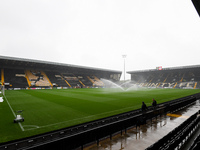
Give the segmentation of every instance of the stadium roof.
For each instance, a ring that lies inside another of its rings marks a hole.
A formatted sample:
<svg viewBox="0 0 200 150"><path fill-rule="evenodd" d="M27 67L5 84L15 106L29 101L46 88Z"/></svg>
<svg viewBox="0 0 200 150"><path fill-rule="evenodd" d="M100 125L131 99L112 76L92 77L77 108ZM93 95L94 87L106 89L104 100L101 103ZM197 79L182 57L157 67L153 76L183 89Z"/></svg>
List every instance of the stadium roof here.
<svg viewBox="0 0 200 150"><path fill-rule="evenodd" d="M198 0L192 0L193 3L200 17L200 1Z"/></svg>
<svg viewBox="0 0 200 150"><path fill-rule="evenodd" d="M162 70L154 69L145 70L131 71L126 72L130 74L137 73L148 72L163 71L170 71L179 70L192 69L192 70L195 69L200 69L200 65L194 65L190 66L184 66L176 67L166 68L162 68Z"/></svg>
<svg viewBox="0 0 200 150"><path fill-rule="evenodd" d="M30 69L35 69L54 70L73 70L90 71L94 71L118 73L120 74L123 72L119 71L111 70L107 69L103 69L90 67L80 66L76 65L68 64L53 62L37 60L29 59L20 58L4 56L0 56L0 60L1 68L5 68L6 67L11 68L15 67L25 69L32 68Z"/></svg>

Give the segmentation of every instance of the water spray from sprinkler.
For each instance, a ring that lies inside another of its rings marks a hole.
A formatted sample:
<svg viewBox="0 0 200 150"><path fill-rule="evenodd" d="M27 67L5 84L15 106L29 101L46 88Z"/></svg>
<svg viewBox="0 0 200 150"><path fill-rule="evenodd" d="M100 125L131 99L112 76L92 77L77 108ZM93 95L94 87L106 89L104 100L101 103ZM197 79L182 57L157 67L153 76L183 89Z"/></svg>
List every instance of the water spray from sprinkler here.
<svg viewBox="0 0 200 150"><path fill-rule="evenodd" d="M136 83L132 81L128 81L122 84L123 85L118 85L118 84L106 79L101 78L100 80L104 83L105 88L116 89L120 89L120 91L125 91L136 90L141 87L139 87L139 86L135 84Z"/></svg>

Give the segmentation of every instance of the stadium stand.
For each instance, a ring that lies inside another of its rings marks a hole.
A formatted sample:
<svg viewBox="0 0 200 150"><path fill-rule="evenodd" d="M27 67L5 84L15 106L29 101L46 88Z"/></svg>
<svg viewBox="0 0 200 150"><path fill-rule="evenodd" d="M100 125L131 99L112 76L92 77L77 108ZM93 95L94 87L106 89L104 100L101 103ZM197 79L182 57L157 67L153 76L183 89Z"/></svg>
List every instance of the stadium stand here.
<svg viewBox="0 0 200 150"><path fill-rule="evenodd" d="M1 81L4 77L6 85L6 88L30 88L39 87L43 88L62 87L70 88L85 87L102 87L103 85L100 79L102 78L110 80L114 82L118 82L121 76L121 72L109 70L91 68L85 67L75 66L63 64L59 64L48 62L39 61L18 59L19 58L1 57L0 55L0 63L4 66L1 70ZM164 68L161 70L154 69L150 70L134 71L127 73L131 74L131 81L135 83L138 86L152 88L189 88L191 89L200 88L200 66L191 66L168 68Z"/></svg>
<svg viewBox="0 0 200 150"><path fill-rule="evenodd" d="M89 86L89 87L93 86L93 83L86 77L89 75L80 74L76 74L77 78L78 77L80 84L81 82L83 86Z"/></svg>
<svg viewBox="0 0 200 150"><path fill-rule="evenodd" d="M32 87L48 87L52 86L52 85L45 73L43 71L29 70L25 70L26 75L30 83L29 86Z"/></svg>
<svg viewBox="0 0 200 150"><path fill-rule="evenodd" d="M28 82L27 84L26 76L24 72L24 70L20 69L6 69L8 68L4 69L4 74L5 86L6 88L15 87L20 88L24 88L28 87Z"/></svg>
<svg viewBox="0 0 200 150"><path fill-rule="evenodd" d="M53 88L51 87L58 88L81 88L86 87L103 86L99 83L101 83L100 78L103 78L115 81L119 81L121 76L121 71L116 71L103 69L99 69L87 67L71 65L65 64L42 61L28 59L16 58L12 57L0 56L0 63L2 67L1 72L1 80L5 76L6 89L21 88L23 89L28 88ZM87 78L90 77L94 78L95 85Z"/></svg>
<svg viewBox="0 0 200 150"><path fill-rule="evenodd" d="M94 80L89 77L91 76L87 76L87 77L94 86Z"/></svg>
<svg viewBox="0 0 200 150"><path fill-rule="evenodd" d="M161 70L149 70L137 71L127 72L131 74L131 81L133 81L138 85L142 87L155 88L186 88L191 89L200 88L200 66L187 66L189 67L184 67L178 68L180 67L172 68L168 68Z"/></svg>
<svg viewBox="0 0 200 150"><path fill-rule="evenodd" d="M51 82L54 88L55 87L69 87L67 83L65 81L61 74L57 72L54 72L46 71L46 74Z"/></svg>
<svg viewBox="0 0 200 150"><path fill-rule="evenodd" d="M102 81L98 78L96 76L92 75L93 76L87 76L87 77L93 84L93 86L97 86L102 87L104 85Z"/></svg>
<svg viewBox="0 0 200 150"><path fill-rule="evenodd" d="M94 76L93 76L95 81L95 85L100 86L104 86L104 84L98 77Z"/></svg>
<svg viewBox="0 0 200 150"><path fill-rule="evenodd" d="M70 73L62 73L62 76L65 80L67 84L71 87L75 87L80 86L80 83L78 79L74 74Z"/></svg>

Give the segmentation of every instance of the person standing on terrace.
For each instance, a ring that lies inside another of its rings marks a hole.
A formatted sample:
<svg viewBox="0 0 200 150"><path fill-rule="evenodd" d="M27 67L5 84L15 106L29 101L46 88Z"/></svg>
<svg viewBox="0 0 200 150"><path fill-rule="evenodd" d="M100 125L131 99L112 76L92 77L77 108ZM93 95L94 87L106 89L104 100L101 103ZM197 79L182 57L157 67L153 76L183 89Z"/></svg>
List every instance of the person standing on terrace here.
<svg viewBox="0 0 200 150"><path fill-rule="evenodd" d="M143 112L147 110L147 107L145 103L143 101L142 103L142 108L141 108Z"/></svg>
<svg viewBox="0 0 200 150"><path fill-rule="evenodd" d="M153 97L152 101L153 99L152 105L154 108L155 109L157 105L157 103L155 99Z"/></svg>

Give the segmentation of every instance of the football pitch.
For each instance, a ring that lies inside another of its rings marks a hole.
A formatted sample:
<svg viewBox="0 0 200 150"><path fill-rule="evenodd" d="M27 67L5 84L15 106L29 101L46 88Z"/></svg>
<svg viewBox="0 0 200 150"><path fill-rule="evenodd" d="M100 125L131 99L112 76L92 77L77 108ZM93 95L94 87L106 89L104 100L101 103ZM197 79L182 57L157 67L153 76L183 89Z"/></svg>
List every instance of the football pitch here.
<svg viewBox="0 0 200 150"><path fill-rule="evenodd" d="M79 124L102 118L141 108L142 100L148 105L146 106L151 106L152 100L153 97L159 103L161 103L179 98L194 94L200 92L200 89L142 89L127 91L123 91L119 89L101 89L95 88L93 89L52 89L34 90L9 90L5 91L4 101L0 103L0 143L31 136ZM23 116L26 121L19 123L12 123L15 118L17 110L23 110Z"/></svg>

